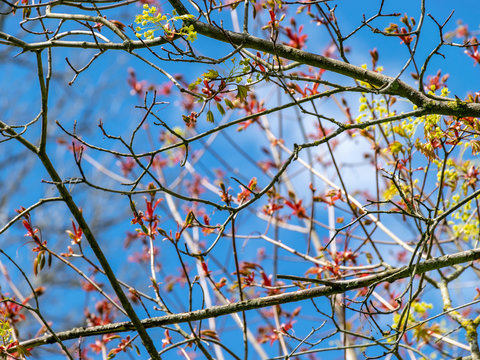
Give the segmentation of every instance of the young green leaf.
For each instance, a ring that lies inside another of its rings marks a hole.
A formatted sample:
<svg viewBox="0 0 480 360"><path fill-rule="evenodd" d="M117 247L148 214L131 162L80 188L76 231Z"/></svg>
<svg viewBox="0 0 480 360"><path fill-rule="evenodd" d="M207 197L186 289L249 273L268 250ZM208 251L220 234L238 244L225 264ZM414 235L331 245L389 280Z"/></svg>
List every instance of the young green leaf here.
<svg viewBox="0 0 480 360"><path fill-rule="evenodd" d="M210 109L207 113L207 121L211 123L215 122L214 121L214 116L212 111Z"/></svg>

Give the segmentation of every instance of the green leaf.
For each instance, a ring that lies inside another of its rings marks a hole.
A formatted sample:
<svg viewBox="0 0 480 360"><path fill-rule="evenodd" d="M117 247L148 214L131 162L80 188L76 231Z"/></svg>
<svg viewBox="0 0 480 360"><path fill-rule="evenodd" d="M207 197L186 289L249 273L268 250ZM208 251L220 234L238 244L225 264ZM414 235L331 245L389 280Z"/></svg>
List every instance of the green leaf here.
<svg viewBox="0 0 480 360"><path fill-rule="evenodd" d="M142 355L141 354L140 350L134 343L133 345L138 356Z"/></svg>
<svg viewBox="0 0 480 360"><path fill-rule="evenodd" d="M192 224L194 219L195 219L195 217L192 211L189 211L185 220L185 225L190 225Z"/></svg>
<svg viewBox="0 0 480 360"><path fill-rule="evenodd" d="M210 109L207 113L207 121L211 123L215 122L214 121L214 116L211 110Z"/></svg>
<svg viewBox="0 0 480 360"><path fill-rule="evenodd" d="M228 98L224 98L224 101L227 106L231 109L235 108L234 107L234 105Z"/></svg>
<svg viewBox="0 0 480 360"><path fill-rule="evenodd" d="M217 105L217 108L221 115L225 115L225 111L221 104L219 103L215 104Z"/></svg>
<svg viewBox="0 0 480 360"><path fill-rule="evenodd" d="M210 69L209 71L203 74L204 78L207 79L214 79L218 77L219 75L217 71L213 69Z"/></svg>
<svg viewBox="0 0 480 360"><path fill-rule="evenodd" d="M164 229L160 228L157 228L158 233L163 236L168 238L168 234L167 233Z"/></svg>
<svg viewBox="0 0 480 360"><path fill-rule="evenodd" d="M196 81L188 85L188 87L190 90L194 90L197 85L201 83L202 79L200 78L199 77Z"/></svg>
<svg viewBox="0 0 480 360"><path fill-rule="evenodd" d="M39 253L39 260L38 264L39 268L38 270L40 271L44 268L45 264L45 257L43 253Z"/></svg>
<svg viewBox="0 0 480 360"><path fill-rule="evenodd" d="M246 96L247 98L249 88L247 87L249 86L241 85L237 85L237 89L238 91L236 97L242 100L245 100Z"/></svg>

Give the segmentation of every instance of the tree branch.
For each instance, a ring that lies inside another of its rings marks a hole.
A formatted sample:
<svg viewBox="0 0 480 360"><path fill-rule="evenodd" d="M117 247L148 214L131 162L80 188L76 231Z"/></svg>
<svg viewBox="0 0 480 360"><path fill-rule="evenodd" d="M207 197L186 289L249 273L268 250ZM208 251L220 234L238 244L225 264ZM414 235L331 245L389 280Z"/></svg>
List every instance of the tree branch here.
<svg viewBox="0 0 480 360"><path fill-rule="evenodd" d="M363 288L386 281L391 282L414 275L414 266L406 266L399 268L387 270L377 274L355 279L340 281L331 281L330 285L317 287L293 292L242 301L235 303L208 308L185 313L174 314L142 320L143 325L145 329L168 325L201 320L244 311L263 308L276 305L290 303L322 296L329 296ZM480 259L480 249L475 249L435 258L416 264L415 276L429 271L436 270L450 266ZM57 333L57 338L63 341L83 337L139 330L130 322L120 322L107 325L85 328L81 327L66 331ZM53 343L57 340L51 335L48 335L22 342L20 346L30 348ZM10 350L15 352L15 347Z"/></svg>

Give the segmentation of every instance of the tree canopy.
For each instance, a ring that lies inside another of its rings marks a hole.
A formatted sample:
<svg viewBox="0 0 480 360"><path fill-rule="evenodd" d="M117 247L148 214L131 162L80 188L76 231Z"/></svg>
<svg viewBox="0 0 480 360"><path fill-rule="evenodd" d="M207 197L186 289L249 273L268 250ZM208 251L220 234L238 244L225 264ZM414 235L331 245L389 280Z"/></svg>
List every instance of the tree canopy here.
<svg viewBox="0 0 480 360"><path fill-rule="evenodd" d="M322 0L231 0L225 1L94 0L0 1L1 110L0 123L0 315L0 355L8 359L103 359L122 358L292 359L301 358L390 359L451 358L480 359L478 339L480 232L479 175L480 127L478 15L474 5L419 1L402 4L382 0L373 2Z"/></svg>

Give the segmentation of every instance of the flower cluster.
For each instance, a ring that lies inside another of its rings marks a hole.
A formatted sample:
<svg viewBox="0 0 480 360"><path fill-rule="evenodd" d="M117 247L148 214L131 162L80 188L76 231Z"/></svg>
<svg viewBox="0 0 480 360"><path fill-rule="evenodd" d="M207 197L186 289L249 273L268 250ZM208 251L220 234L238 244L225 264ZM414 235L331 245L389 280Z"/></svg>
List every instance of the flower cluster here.
<svg viewBox="0 0 480 360"><path fill-rule="evenodd" d="M155 6L149 6L148 4L144 4L142 14L137 15L134 22L139 25L136 28L136 36L139 38L143 37L148 40L154 39L155 35L155 31L162 29L164 32L164 36L168 41L172 40L177 36L186 36L186 41L194 41L197 37L197 33L194 29L193 25L184 25L179 29L175 29L175 22L179 20L185 21L186 20L192 20L195 16L188 14L179 16L174 13L173 17L169 18L165 15L158 12Z"/></svg>
<svg viewBox="0 0 480 360"><path fill-rule="evenodd" d="M465 205L461 207L451 215L451 220L448 221L448 223L452 228L453 234L456 238L461 239L466 242L476 238L476 236L480 227L480 222L475 216L476 208L473 206L471 200L465 204ZM461 199L460 194L456 194L451 197L451 204L456 205Z"/></svg>

